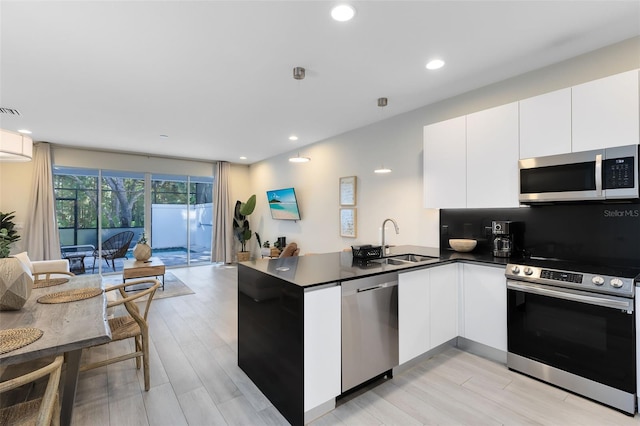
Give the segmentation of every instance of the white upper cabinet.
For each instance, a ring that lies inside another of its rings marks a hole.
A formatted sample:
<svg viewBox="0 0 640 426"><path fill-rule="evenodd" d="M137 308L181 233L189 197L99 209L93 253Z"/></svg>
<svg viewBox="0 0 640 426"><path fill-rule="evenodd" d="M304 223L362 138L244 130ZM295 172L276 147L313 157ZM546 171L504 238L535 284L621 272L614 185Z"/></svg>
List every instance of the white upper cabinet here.
<svg viewBox="0 0 640 426"><path fill-rule="evenodd" d="M519 122L518 117L518 102L508 104L467 115L467 208L486 208L515 207L519 206L518 197Z"/></svg>
<svg viewBox="0 0 640 426"><path fill-rule="evenodd" d="M424 208L466 208L466 118L463 116L430 125L424 127L424 148L423 152L424 166Z"/></svg>
<svg viewBox="0 0 640 426"><path fill-rule="evenodd" d="M639 78L639 70L635 70L618 74L572 87L572 150L576 152L618 146L638 144L640 139Z"/></svg>
<svg viewBox="0 0 640 426"><path fill-rule="evenodd" d="M519 101L519 119L520 125L519 142L521 159L565 153L571 152L571 88L563 89Z"/></svg>

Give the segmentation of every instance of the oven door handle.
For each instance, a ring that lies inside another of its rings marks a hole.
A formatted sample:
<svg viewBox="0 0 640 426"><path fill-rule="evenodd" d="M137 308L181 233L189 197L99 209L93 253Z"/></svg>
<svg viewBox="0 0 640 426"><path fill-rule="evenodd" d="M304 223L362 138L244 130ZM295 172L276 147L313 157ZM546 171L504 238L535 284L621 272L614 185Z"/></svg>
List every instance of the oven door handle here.
<svg viewBox="0 0 640 426"><path fill-rule="evenodd" d="M546 296L558 298L570 301L574 301L608 308L621 309L629 312L633 312L633 300L623 300L604 297L600 297L562 290L558 290L540 286L508 280L507 285L508 289Z"/></svg>

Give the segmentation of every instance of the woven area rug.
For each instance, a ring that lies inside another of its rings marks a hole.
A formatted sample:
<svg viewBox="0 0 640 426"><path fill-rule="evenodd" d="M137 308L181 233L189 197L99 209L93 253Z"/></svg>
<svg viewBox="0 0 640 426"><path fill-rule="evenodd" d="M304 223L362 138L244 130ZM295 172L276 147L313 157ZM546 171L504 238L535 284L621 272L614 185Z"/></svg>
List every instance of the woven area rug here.
<svg viewBox="0 0 640 426"><path fill-rule="evenodd" d="M165 277L165 283L164 290L162 290L162 286L158 288L154 296L154 300L185 295L196 293L191 289L171 272L166 272ZM123 283L122 282L122 275L108 275L103 277L103 282L106 287ZM136 289L136 286L128 286L127 291L133 294ZM148 285L144 284L138 287L141 289ZM162 283L162 278L158 276L158 280ZM146 300L146 296L139 300L141 301Z"/></svg>

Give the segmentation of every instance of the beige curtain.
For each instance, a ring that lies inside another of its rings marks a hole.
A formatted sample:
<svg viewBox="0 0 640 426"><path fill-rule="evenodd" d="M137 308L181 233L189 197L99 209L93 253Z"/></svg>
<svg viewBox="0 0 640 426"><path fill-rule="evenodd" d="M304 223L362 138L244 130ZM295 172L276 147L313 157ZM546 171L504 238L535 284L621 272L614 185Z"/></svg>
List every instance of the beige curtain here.
<svg viewBox="0 0 640 426"><path fill-rule="evenodd" d="M231 214L229 187L230 164L227 162L217 162L216 169L214 199L214 225L212 246L213 248L213 258L215 262L232 263L234 254L233 245L233 224Z"/></svg>
<svg viewBox="0 0 640 426"><path fill-rule="evenodd" d="M34 146L33 155L33 187L29 204L29 215L26 228L26 247L30 260L44 260L61 259L59 235L55 213L55 198L53 186L53 180L50 147L49 143L39 143Z"/></svg>

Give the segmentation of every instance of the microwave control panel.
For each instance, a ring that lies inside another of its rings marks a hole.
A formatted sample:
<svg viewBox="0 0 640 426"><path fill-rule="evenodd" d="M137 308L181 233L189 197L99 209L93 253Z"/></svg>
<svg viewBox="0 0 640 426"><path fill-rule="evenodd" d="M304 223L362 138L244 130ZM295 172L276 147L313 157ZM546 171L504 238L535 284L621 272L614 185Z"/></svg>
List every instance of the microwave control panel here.
<svg viewBox="0 0 640 426"><path fill-rule="evenodd" d="M635 186L634 178L635 174L634 167L634 157L625 157L621 158L607 159L603 161L603 185L604 189L631 188Z"/></svg>

